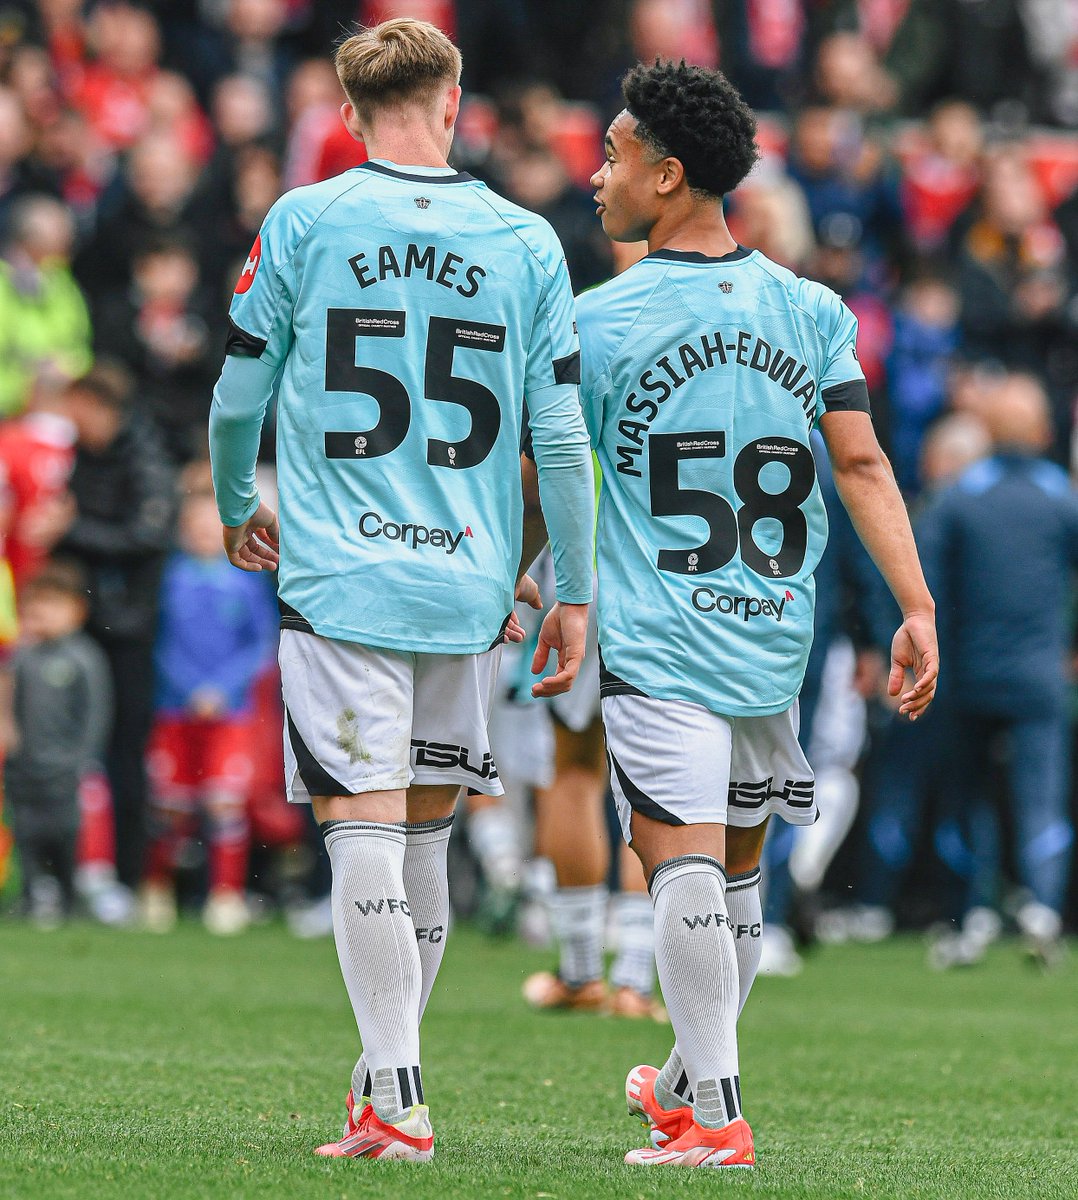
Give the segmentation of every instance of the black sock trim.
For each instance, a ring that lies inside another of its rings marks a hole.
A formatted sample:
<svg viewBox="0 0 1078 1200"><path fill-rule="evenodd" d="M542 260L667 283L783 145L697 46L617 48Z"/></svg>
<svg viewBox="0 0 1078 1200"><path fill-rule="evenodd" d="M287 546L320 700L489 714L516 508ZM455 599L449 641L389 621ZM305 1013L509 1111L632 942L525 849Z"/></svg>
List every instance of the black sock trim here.
<svg viewBox="0 0 1078 1200"><path fill-rule="evenodd" d="M368 1068L365 1073L365 1077L360 1098L365 1097L370 1097L372 1093L372 1089L373 1083L371 1073Z"/></svg>
<svg viewBox="0 0 1078 1200"><path fill-rule="evenodd" d="M718 860L708 855L696 854L688 854L665 860L654 869L648 881L648 892L654 895L654 886L659 876L670 869L687 864L694 863L715 867L726 881L727 876L724 868Z"/></svg>
<svg viewBox="0 0 1078 1200"><path fill-rule="evenodd" d="M419 1065L415 1065L411 1069L415 1087L415 1093L418 1098L417 1103L424 1104L424 1095Z"/></svg>
<svg viewBox="0 0 1078 1200"><path fill-rule="evenodd" d="M407 834L436 831L450 828L454 823L455 815L449 815L448 817L440 818L424 822L404 822L403 826Z"/></svg>
<svg viewBox="0 0 1078 1200"><path fill-rule="evenodd" d="M757 866L746 872L740 874L728 876L727 892L744 890L759 884L761 877L761 868Z"/></svg>
<svg viewBox="0 0 1078 1200"><path fill-rule="evenodd" d="M401 1107L406 1110L410 1109L415 1102L412 1098L412 1091L408 1068L404 1067L399 1067L396 1071L400 1095Z"/></svg>
<svg viewBox="0 0 1078 1200"><path fill-rule="evenodd" d="M719 1081L727 1116L727 1123L736 1119L739 1114L735 1098L733 1086L730 1078L722 1077Z"/></svg>
<svg viewBox="0 0 1078 1200"><path fill-rule="evenodd" d="M319 831L325 840L332 834L360 834L370 832L383 832L387 830L404 832L405 828L404 823L383 823L336 819L319 823Z"/></svg>

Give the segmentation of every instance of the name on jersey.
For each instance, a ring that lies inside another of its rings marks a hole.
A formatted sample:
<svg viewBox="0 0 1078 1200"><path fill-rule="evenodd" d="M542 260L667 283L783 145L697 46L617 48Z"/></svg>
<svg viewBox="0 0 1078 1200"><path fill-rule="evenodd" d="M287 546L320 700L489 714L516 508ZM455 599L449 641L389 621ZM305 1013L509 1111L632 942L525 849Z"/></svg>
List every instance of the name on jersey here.
<svg viewBox="0 0 1078 1200"><path fill-rule="evenodd" d="M781 622L785 606L792 596L789 590L781 600L764 597L738 596L717 593L709 587L700 587L693 590L691 597L692 606L699 612L735 616L746 622L755 617L762 616L773 618L777 624Z"/></svg>
<svg viewBox="0 0 1078 1200"><path fill-rule="evenodd" d="M807 366L789 353L744 330L729 332L718 330L693 341L683 343L665 354L641 374L635 388L625 397L625 408L630 415L617 423L622 442L615 446L617 456L616 471L626 475L642 478L639 461L651 423L656 419L662 405L689 380L717 365L734 364L766 375L800 402L810 425L814 417L817 383L809 376Z"/></svg>
<svg viewBox="0 0 1078 1200"><path fill-rule="evenodd" d="M447 289L454 290L463 298L471 298L478 294L480 283L487 273L485 269L475 264L465 266L465 259L455 253L437 251L433 245L421 246L409 243L404 249L383 245L373 254L359 253L347 260L361 288L366 289L386 279L407 279L423 277Z"/></svg>
<svg viewBox="0 0 1078 1200"><path fill-rule="evenodd" d="M464 537L475 537L469 525L463 530L454 533L448 529L427 527L417 523L398 523L386 520L377 512L367 511L359 519L359 531L363 537L371 539L380 538L398 542L414 550L423 545L443 549L448 557L453 554Z"/></svg>

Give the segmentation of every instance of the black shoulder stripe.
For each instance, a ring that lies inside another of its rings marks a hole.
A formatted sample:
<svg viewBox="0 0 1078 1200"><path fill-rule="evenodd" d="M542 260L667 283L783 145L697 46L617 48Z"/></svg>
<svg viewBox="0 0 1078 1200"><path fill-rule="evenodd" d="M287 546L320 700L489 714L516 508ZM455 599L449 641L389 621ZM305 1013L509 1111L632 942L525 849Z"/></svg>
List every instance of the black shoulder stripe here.
<svg viewBox="0 0 1078 1200"><path fill-rule="evenodd" d="M567 356L553 361L554 376L556 384L581 384L580 354L579 350Z"/></svg>
<svg viewBox="0 0 1078 1200"><path fill-rule="evenodd" d="M260 358L267 348L267 341L256 337L237 326L230 316L228 323L229 329L226 341L225 351L226 355L245 357Z"/></svg>
<svg viewBox="0 0 1078 1200"><path fill-rule="evenodd" d="M843 411L856 411L871 414L869 395L866 382L862 379L855 379L826 388L822 392L826 412Z"/></svg>

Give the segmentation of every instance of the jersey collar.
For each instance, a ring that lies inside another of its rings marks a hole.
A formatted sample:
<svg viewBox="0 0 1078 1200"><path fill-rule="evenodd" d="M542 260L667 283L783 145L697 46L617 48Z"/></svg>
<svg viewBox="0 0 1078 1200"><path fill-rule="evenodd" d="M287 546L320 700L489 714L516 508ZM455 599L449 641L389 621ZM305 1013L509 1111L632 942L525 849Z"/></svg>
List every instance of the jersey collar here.
<svg viewBox="0 0 1078 1200"><path fill-rule="evenodd" d="M670 249L659 249L644 256L648 260L658 260L688 263L716 264L740 261L750 256L754 251L739 244L735 251L722 256L708 256L696 251L685 251Z"/></svg>
<svg viewBox="0 0 1078 1200"><path fill-rule="evenodd" d="M401 167L386 160L372 159L360 164L358 169L362 169L405 181L438 184L452 184L472 181L474 177L464 172L458 172L450 167L409 166Z"/></svg>

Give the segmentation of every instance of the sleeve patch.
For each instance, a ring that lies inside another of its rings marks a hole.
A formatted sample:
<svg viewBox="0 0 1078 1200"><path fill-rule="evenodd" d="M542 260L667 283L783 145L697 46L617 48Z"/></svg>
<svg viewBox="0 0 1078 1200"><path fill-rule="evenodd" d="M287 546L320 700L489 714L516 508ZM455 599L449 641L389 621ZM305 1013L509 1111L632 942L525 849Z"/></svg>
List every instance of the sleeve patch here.
<svg viewBox="0 0 1078 1200"><path fill-rule="evenodd" d="M825 410L829 412L842 411L856 411L871 414L869 395L866 382L862 379L855 379L825 388L822 394Z"/></svg>
<svg viewBox="0 0 1078 1200"><path fill-rule="evenodd" d="M580 384L581 380L580 350L569 355L553 361L554 378L557 384Z"/></svg>
<svg viewBox="0 0 1078 1200"><path fill-rule="evenodd" d="M249 333L237 326L233 320L229 317L229 330L226 341L225 354L240 357L260 358L265 352L267 348L267 339L261 339Z"/></svg>
<svg viewBox="0 0 1078 1200"><path fill-rule="evenodd" d="M247 292L253 284L262 256L260 234L257 234L249 255L242 269L234 290L236 295L241 295Z"/></svg>

